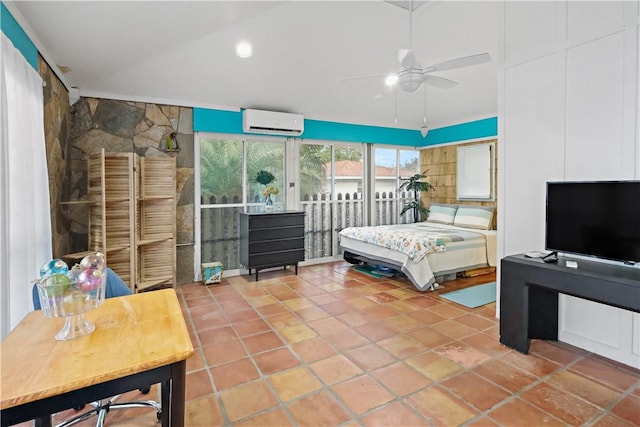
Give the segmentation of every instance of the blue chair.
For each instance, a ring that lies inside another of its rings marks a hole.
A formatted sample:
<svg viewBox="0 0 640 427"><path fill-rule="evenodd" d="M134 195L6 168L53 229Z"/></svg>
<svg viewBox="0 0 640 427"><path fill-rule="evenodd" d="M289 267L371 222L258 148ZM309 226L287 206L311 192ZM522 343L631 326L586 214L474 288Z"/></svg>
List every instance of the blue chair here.
<svg viewBox="0 0 640 427"><path fill-rule="evenodd" d="M117 395L111 398L99 400L91 403L92 409L76 416L57 425L56 427L63 427L70 426L83 421L95 415L97 416L96 427L103 427L105 418L109 410L145 407L149 407L156 410L157 419L161 420L161 405L157 402L152 400L131 402L116 403ZM105 287L105 298L110 298L124 296L132 294L132 292L123 280L111 269L106 266L107 277ZM40 310L41 306L36 284L32 289L32 293L33 303L35 310ZM150 392L150 386L140 390L144 395ZM83 406L73 408L80 411Z"/></svg>

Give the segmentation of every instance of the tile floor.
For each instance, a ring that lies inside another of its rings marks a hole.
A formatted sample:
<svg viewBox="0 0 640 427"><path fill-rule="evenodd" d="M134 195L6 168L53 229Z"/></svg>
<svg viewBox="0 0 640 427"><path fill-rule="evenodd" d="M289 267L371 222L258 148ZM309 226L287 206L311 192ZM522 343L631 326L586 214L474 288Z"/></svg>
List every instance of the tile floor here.
<svg viewBox="0 0 640 427"><path fill-rule="evenodd" d="M178 292L196 353L187 362L186 426L424 426L532 426L549 425L640 426L640 372L568 345L532 340L530 355L523 355L498 344L499 326L495 316L495 303L472 310L438 297L440 293L495 280L495 274L446 281L444 290L423 293L416 291L406 279L377 279L353 270L349 264L338 262L300 268L298 277L288 270L261 272L259 283L249 276L231 277L219 285L206 287L198 283L182 285ZM157 426L154 414L139 409L109 413L107 425L130 426ZM124 399L141 398L138 392L130 392ZM159 392L154 385L151 396Z"/></svg>

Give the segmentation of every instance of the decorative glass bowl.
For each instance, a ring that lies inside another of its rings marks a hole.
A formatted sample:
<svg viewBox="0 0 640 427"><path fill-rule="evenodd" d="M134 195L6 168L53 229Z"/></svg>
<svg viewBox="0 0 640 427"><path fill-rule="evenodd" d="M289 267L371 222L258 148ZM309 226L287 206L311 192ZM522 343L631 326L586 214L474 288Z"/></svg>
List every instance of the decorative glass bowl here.
<svg viewBox="0 0 640 427"><path fill-rule="evenodd" d="M78 266L67 273L54 273L36 280L37 289L43 315L50 318L59 317L66 317L64 326L55 336L55 340L68 340L87 335L94 331L95 326L84 318L84 313L100 306L104 301L107 274L103 267L82 269Z"/></svg>

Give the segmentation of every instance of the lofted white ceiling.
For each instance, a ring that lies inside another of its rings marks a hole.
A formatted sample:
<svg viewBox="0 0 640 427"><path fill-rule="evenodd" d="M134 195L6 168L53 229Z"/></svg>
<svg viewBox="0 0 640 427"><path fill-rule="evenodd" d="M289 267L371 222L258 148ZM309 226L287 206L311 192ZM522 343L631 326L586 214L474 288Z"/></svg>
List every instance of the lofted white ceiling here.
<svg viewBox="0 0 640 427"><path fill-rule="evenodd" d="M254 108L299 113L310 119L415 129L423 125L425 95L422 89L409 93L386 89L383 80L385 75L398 71L397 49L410 47L409 10L387 2L379 1L70 1L23 1L5 3L50 62L71 69L62 76L66 84L79 90L79 95L222 109ZM494 116L497 112L497 38L499 2L423 1L413 13L413 45L418 61L425 66L462 56L486 52L494 58L490 63L435 73L460 83L452 89L444 90L427 85L427 126L434 128ZM242 60L235 55L235 46L242 39L253 44L253 57ZM379 74L380 78L348 80L344 78Z"/></svg>

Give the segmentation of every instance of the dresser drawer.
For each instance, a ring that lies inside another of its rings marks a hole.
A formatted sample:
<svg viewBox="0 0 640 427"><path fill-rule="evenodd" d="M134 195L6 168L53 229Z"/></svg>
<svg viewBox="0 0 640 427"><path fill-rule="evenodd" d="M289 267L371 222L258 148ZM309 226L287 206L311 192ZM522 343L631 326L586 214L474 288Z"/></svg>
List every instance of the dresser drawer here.
<svg viewBox="0 0 640 427"><path fill-rule="evenodd" d="M274 252L286 250L304 249L304 237L298 238L283 239L259 242L249 242L249 253L254 254Z"/></svg>
<svg viewBox="0 0 640 427"><path fill-rule="evenodd" d="M304 226L304 214L278 214L270 215L264 214L266 215L256 215L251 217L249 221L249 229L253 230L258 229L272 229L282 227L289 227Z"/></svg>
<svg viewBox="0 0 640 427"><path fill-rule="evenodd" d="M297 226L295 227L283 228L267 229L249 230L249 242L255 242L268 241L280 239L299 238L304 237L304 226Z"/></svg>
<svg viewBox="0 0 640 427"><path fill-rule="evenodd" d="M279 266L296 263L304 260L304 249L297 249L295 250L274 252L251 255L249 255L249 264L252 268L274 266Z"/></svg>

